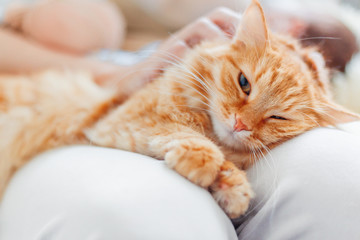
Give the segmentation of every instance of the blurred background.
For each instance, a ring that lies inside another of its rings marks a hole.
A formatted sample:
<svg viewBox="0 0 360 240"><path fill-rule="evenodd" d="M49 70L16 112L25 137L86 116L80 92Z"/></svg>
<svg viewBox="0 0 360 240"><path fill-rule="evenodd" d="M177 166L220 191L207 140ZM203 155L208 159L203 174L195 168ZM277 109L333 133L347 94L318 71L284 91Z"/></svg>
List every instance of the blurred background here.
<svg viewBox="0 0 360 240"><path fill-rule="evenodd" d="M168 33L178 29L194 20L200 16L205 14L217 7L222 6L228 7L240 13L242 13L251 0L112 0L120 8L126 19L128 30L128 40L125 44L125 49L137 49L143 42L147 42L160 37L167 37ZM313 11L312 15L319 13L326 18L326 15L334 17L346 22L351 28L358 27L355 32L360 33L360 25L355 24L355 20L344 18L351 18L348 14L355 15L355 10L359 14L360 0L260 0L266 12L271 12L276 9L296 15L299 11L309 15L309 10ZM339 6L341 6L341 14L339 11ZM284 27L283 31L289 30ZM357 16L357 20L359 20L359 16ZM350 23L354 20L354 24ZM142 35L142 39L138 38Z"/></svg>
<svg viewBox="0 0 360 240"><path fill-rule="evenodd" d="M128 38L123 48L133 50L146 43L155 39L167 37L169 33L174 31L191 22L201 16L220 6L224 6L232 9L240 13L242 13L251 0L107 0L114 3L125 18L126 24L126 34ZM279 9L284 12L293 13L300 11L304 12L311 17L308 11L311 11L313 15L320 13L323 15L327 14L342 20L348 16L342 16L343 12L339 12L339 7L350 9L359 10L360 6L360 0L260 0L266 12L270 12L274 9ZM0 15L8 5L19 3L32 4L36 2L47 1L63 1L61 0L0 0ZM103 0L87 0L90 1L105 1ZM144 39L139 39L140 35Z"/></svg>
<svg viewBox="0 0 360 240"><path fill-rule="evenodd" d="M270 28L274 31L291 35L299 39L304 46L316 46L324 54L327 65L331 70L335 96L340 103L355 111L360 112L360 56L358 52L360 44L360 0L259 0L263 6ZM111 21L118 21L120 31L116 33L116 48L125 51L136 51L156 41L165 39L173 32L219 6L224 6L242 13L251 0L107 0L111 2L111 6L120 16ZM65 0L0 0L0 21L10 5L15 5L20 2L29 6L38 2L61 1ZM105 0L81 0L82 1L100 2ZM100 19L91 19L91 21L102 23ZM107 23L102 28L110 27L109 18ZM71 0L75 2L79 0Z"/></svg>

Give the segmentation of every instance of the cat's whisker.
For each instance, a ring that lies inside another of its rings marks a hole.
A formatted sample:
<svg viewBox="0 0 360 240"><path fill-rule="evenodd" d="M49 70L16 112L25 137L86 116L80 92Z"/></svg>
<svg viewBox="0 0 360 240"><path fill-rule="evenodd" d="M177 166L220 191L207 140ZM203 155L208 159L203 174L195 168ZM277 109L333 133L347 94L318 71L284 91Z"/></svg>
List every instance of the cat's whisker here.
<svg viewBox="0 0 360 240"><path fill-rule="evenodd" d="M165 62L171 65L176 65L180 66L180 64L184 64L183 63L182 59L173 54L170 53L163 50L163 51L155 49L153 50L143 50L142 52L150 54L157 53L157 55L155 56L153 56L147 60L150 64L151 62L158 63L160 59L160 62ZM130 71L127 73L139 72L136 70L134 71ZM164 57L159 56L159 54L162 54ZM140 71L142 70L141 68ZM165 69L167 69L166 67Z"/></svg>
<svg viewBox="0 0 360 240"><path fill-rule="evenodd" d="M206 57L200 56L200 59L203 63L211 65L209 64L212 64L207 60L209 59L204 58Z"/></svg>
<svg viewBox="0 0 360 240"><path fill-rule="evenodd" d="M272 183L270 188L265 193L263 197L257 201L256 205L251 207L243 216L245 218L251 214L264 204L267 199L268 199L267 196L271 194L274 194L272 190L276 187L277 177L277 173L274 168L273 168L275 175L273 183ZM255 168L256 175L254 176L259 176L259 163L255 163L261 158L265 158L264 154L262 153L261 148L257 147L254 143L249 143L250 145L250 151L254 160L251 161L254 161L252 166ZM266 146L262 148L270 154L270 150ZM260 145L263 145L262 141L261 143L260 141ZM270 166L268 163L266 165Z"/></svg>
<svg viewBox="0 0 360 240"><path fill-rule="evenodd" d="M161 91L158 90L157 92L159 92L161 94L172 96L179 96L192 99L193 100L197 101L203 104L208 107L208 109L202 108L196 106L186 105L178 105L181 106L185 106L191 108L197 108L207 111L212 111L212 106L202 100L198 98L194 97L184 94L177 94Z"/></svg>
<svg viewBox="0 0 360 240"><path fill-rule="evenodd" d="M325 108L319 107L316 108L307 106L307 107L305 108L310 109L321 114L322 114L335 121L337 121L339 120L335 117L326 112ZM324 104L320 104L320 105L327 106L329 105Z"/></svg>
<svg viewBox="0 0 360 240"><path fill-rule="evenodd" d="M191 86L187 84L184 84L184 83L179 81L179 83L181 83L193 89L196 91L206 99L209 100L207 96L204 95L200 92ZM192 76L187 74L188 72L188 71L185 73L178 71L177 72L179 73L189 77L197 82L199 82L199 81ZM163 70L163 68L142 68L141 71L147 70L151 71L156 70ZM200 88L201 88L205 91L209 89L208 87L203 85L201 81L201 86L197 84L196 85ZM170 69L166 69L170 72L176 72L175 68L168 68ZM139 72L140 70L139 71L133 71L129 73L122 77L128 76L133 73ZM112 87L115 87L118 83L120 86L121 82L115 82ZM185 80L189 82L193 82L188 79L184 78L182 79ZM207 87L206 89L205 89L202 87Z"/></svg>
<svg viewBox="0 0 360 240"><path fill-rule="evenodd" d="M186 84L184 81L181 81L177 79L173 79L173 81L175 81L192 89L205 99L209 102L211 103L211 100L206 96L198 90L192 86L190 85L188 85L194 82L188 80L189 79L184 78L183 80L188 81L189 84Z"/></svg>
<svg viewBox="0 0 360 240"><path fill-rule="evenodd" d="M182 59L175 55L170 53L166 52L167 56L169 57L169 56L173 58L171 59L177 60L177 63L181 63L181 66L185 68L187 70L202 83L208 87L206 83L208 83L207 82L204 76L194 67L182 61ZM198 77L191 71L195 71L201 78ZM205 58L201 56L200 56L200 60L201 58L204 62ZM208 64L210 63L206 61L207 65ZM192 69L188 69L189 66ZM208 90L211 91L210 87Z"/></svg>
<svg viewBox="0 0 360 240"><path fill-rule="evenodd" d="M259 154L260 152L261 158L265 161L266 165L270 168L268 169L274 170L274 168L269 162L269 161L266 156L260 148L258 150ZM266 146L263 146L262 150L263 149L267 151L267 153L269 153L266 148Z"/></svg>
<svg viewBox="0 0 360 240"><path fill-rule="evenodd" d="M166 54L169 58L169 56L177 62L175 63L179 63L174 66L177 66L188 73L194 77L192 79L196 81L202 85L205 89L203 89L214 95L215 94L216 94L208 84L205 78L197 69L192 66L188 64L186 64L177 56L173 54L167 52L162 54ZM200 77L196 76L191 70L195 71ZM190 70L188 67L188 66L191 68ZM204 59L203 57L200 58Z"/></svg>
<svg viewBox="0 0 360 240"><path fill-rule="evenodd" d="M199 78L195 75L194 74L192 79L201 84L204 88L204 90L205 90L210 93L212 94L216 94L214 92L206 82Z"/></svg>
<svg viewBox="0 0 360 240"><path fill-rule="evenodd" d="M189 78L190 78L190 79L186 79L186 80L190 80L191 79L197 81L196 82L196 83L200 83L200 85L197 84L195 85L201 88L205 91L208 91L209 90L208 86L204 85L203 82L199 81L198 79L193 76L188 74L188 73L186 69L182 69L185 70L185 75L184 73L180 71L176 71L176 70L172 68L168 70L170 71L168 72L178 73L183 74ZM188 81L191 82L193 81Z"/></svg>
<svg viewBox="0 0 360 240"><path fill-rule="evenodd" d="M254 149L250 149L251 155L250 162L251 160L251 166L254 166L255 164L256 169L256 176L259 176L258 172L258 168L256 164L254 163L256 163L257 159L256 151Z"/></svg>
<svg viewBox="0 0 360 240"><path fill-rule="evenodd" d="M272 215L275 208L276 210L276 206L278 197L278 191L275 191L278 181L278 172L275 166L275 163L270 151L270 149L260 141L260 142L263 147L262 149L264 149L267 153L268 156L270 156L270 160L272 163L272 169L274 177L272 182L266 194L272 194L272 199L271 203L273 204L272 211ZM266 159L266 156L264 156L264 159ZM266 196L264 196L264 199L266 199Z"/></svg>
<svg viewBox="0 0 360 240"><path fill-rule="evenodd" d="M193 80L195 80L203 86L209 93L214 94L216 93L212 90L212 89L208 84L204 76L200 73L194 68L191 65L191 68L200 76L198 76L195 74L189 69L188 69L186 65L181 65L181 66L183 70L188 72L189 73L193 76Z"/></svg>
<svg viewBox="0 0 360 240"><path fill-rule="evenodd" d="M175 58L179 58L178 57L174 55L173 58L174 58L174 62L169 60L165 58L163 60L161 57L161 60L176 67L185 71L189 77L192 76L192 79L196 81L200 84L206 89L203 90L206 90L211 93L214 94L213 90L210 87L207 83L203 76L193 67L191 66L192 69L199 74L202 78L202 79L197 76L189 69L187 67L184 63L179 60L179 61ZM166 68L169 69L175 69L173 68ZM171 56L170 53L169 55ZM158 58L160 57L155 57Z"/></svg>
<svg viewBox="0 0 360 240"><path fill-rule="evenodd" d="M210 102L211 102L211 98L210 100L207 96L205 96L196 89L195 89L191 86L187 85L185 86L191 87L201 95L207 100ZM205 91L211 89L206 85L204 86L203 83L200 87L197 83L196 85L200 88L201 88ZM179 75L183 74L182 73L181 71L178 71L172 68L172 69L168 71L173 71L175 73L180 73ZM190 83L192 83L194 82L189 79L183 77L180 79L182 79ZM200 82L196 80L198 79L195 79L191 76L188 77L194 80L198 83ZM183 82L179 81L176 79L173 79L178 81L178 82L183 84ZM210 91L214 94L215 94L212 90ZM202 87L206 87L206 89L202 88Z"/></svg>
<svg viewBox="0 0 360 240"><path fill-rule="evenodd" d="M255 171L256 173L255 175L258 179L260 175L259 172L261 172L261 169L259 169L259 165L256 163L259 158L258 159L256 148L253 150L251 150L253 157L254 157L252 163L253 165L251 166L255 167ZM250 207L252 208L244 214L244 217L246 217L251 214L259 208L264 203L266 199L264 198L261 199L261 200L257 202L254 206ZM255 182L259 182L257 179Z"/></svg>
<svg viewBox="0 0 360 240"><path fill-rule="evenodd" d="M322 126L317 122L319 121L317 121L312 117L307 114L303 113L300 114L303 115L309 119L313 122L319 127Z"/></svg>
<svg viewBox="0 0 360 240"><path fill-rule="evenodd" d="M157 63L157 59L160 60L165 60L170 61L172 62L166 62L171 64L173 64L171 63L179 65L184 64L184 61L180 58L175 55L170 53L171 52L161 51L157 51L155 56L154 56L149 60L148 61L152 60L156 63Z"/></svg>
<svg viewBox="0 0 360 240"><path fill-rule="evenodd" d="M208 103L212 103L211 99L210 99L206 96L205 96L200 92L198 90L187 84L183 81L177 80L178 79L173 79L173 81L175 81L190 88L191 88L206 99L209 102L204 102L204 101L198 98L187 95L183 95L186 97L184 98L189 98L194 99L201 102L208 107L209 107L209 110L213 111L213 107L211 106L215 104L210 104ZM185 78L185 79L182 80L189 80ZM173 93L170 94L173 95ZM168 94L170 93L165 93Z"/></svg>
<svg viewBox="0 0 360 240"><path fill-rule="evenodd" d="M256 176L260 176L259 173L258 165L256 163L259 158L257 150L257 148L250 148L251 156L250 158L252 162L252 166L255 167ZM257 202L256 205L251 207L242 217L246 217L245 218L255 211L256 211L258 207L259 207L265 202L266 198L264 198Z"/></svg>
<svg viewBox="0 0 360 240"><path fill-rule="evenodd" d="M261 149L260 148L261 154L262 154L264 159L266 160L269 167L273 171L274 175L274 181L273 186L275 187L278 177L276 168L274 159L271 153L271 151L263 142L259 141L262 147L262 149L266 151L266 155L263 153ZM269 156L269 159L267 159L267 156Z"/></svg>

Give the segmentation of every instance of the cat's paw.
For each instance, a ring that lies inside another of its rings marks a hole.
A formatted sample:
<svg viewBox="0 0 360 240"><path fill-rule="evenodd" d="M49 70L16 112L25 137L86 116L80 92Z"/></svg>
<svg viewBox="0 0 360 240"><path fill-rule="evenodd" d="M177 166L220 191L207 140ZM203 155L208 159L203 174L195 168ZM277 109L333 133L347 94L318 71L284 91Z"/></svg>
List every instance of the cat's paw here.
<svg viewBox="0 0 360 240"><path fill-rule="evenodd" d="M221 166L225 158L219 148L210 141L196 138L197 139L188 139L173 141L169 147L170 150L165 154L165 160L168 166L176 171L181 175L185 177L194 183L202 187L206 188L210 186L215 180L218 175Z"/></svg>
<svg viewBox="0 0 360 240"><path fill-rule="evenodd" d="M246 212L249 206L250 201L254 194L248 181L245 172L240 170L234 166L229 168L227 167L223 168L219 174L215 182L211 185L210 190L214 198L230 218L236 218L240 216Z"/></svg>

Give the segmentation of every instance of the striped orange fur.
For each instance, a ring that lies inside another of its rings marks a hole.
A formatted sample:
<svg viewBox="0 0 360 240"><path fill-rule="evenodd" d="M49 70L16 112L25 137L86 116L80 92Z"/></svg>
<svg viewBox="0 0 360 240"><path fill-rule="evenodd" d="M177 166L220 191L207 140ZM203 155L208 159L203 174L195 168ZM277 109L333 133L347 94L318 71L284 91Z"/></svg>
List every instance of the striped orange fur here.
<svg viewBox="0 0 360 240"><path fill-rule="evenodd" d="M16 77L4 76L0 78L0 190L3 191L11 174L33 156L48 149L69 144L92 144L136 152L165 160L168 166L199 186L209 189L215 199L230 217L237 217L245 212L253 194L244 170L254 162L259 152L265 152L287 140L313 128L351 120L357 117L334 104L330 97L327 72L320 56L314 49L303 48L293 39L271 33L267 27L262 9L258 2L254 0L245 13L233 39L229 41L203 43L190 52L182 63L178 63L167 69L161 77L138 92L120 106L116 101L116 94L95 85L89 77L74 74L49 72L37 75ZM241 74L246 78L252 89L248 95L240 87L239 80Z"/></svg>

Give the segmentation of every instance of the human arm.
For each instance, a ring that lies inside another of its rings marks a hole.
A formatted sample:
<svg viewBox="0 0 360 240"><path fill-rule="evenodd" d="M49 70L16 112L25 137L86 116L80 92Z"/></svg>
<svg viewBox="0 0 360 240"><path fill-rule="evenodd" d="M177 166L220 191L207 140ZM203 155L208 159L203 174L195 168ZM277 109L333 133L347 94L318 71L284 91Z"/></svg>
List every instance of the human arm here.
<svg viewBox="0 0 360 240"><path fill-rule="evenodd" d="M25 38L39 43L44 46L56 51L66 52L70 54L83 55L102 49L117 49L121 44L124 39L126 28L126 22L120 10L113 4L109 1L105 0L100 1L78 0L64 0L60 1L48 0L37 0L32 4L10 3L6 11L4 19L4 25L18 32Z"/></svg>
<svg viewBox="0 0 360 240"><path fill-rule="evenodd" d="M24 73L40 71L46 69L52 68L59 69L71 68L75 69L88 71L94 75L95 77L100 76L108 71L113 70L113 66L101 62L56 51L52 51L36 42L30 41L24 38L20 35L6 29L0 28L0 73Z"/></svg>
<svg viewBox="0 0 360 240"><path fill-rule="evenodd" d="M229 10L221 8L217 10L185 27L167 39L161 45L149 58L142 62L132 66L117 66L92 59L52 50L38 43L25 38L18 34L6 29L0 28L0 66L0 73L24 73L40 71L46 69L67 69L88 71L93 74L95 80L101 85L116 87L124 93L129 94L135 91L159 75L162 71L169 63L172 58L180 59L187 49L191 48L201 41L219 38L223 38L232 33L232 29L233 23L239 20L239 16L235 13Z"/></svg>

